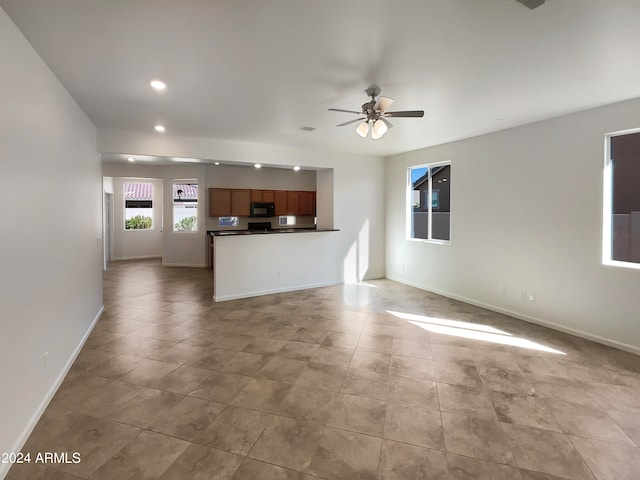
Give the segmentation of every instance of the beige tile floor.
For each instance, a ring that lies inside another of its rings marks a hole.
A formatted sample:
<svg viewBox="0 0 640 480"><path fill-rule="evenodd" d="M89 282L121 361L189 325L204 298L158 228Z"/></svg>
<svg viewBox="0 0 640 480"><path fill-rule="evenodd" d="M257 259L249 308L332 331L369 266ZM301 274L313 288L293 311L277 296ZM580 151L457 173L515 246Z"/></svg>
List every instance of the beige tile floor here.
<svg viewBox="0 0 640 480"><path fill-rule="evenodd" d="M80 452L81 463L52 466L32 465L14 466L7 478L36 480L89 479L250 479L513 480L574 479L623 480L640 479L640 357L385 280L302 291L213 304L209 269L164 268L156 261L112 263L104 277L105 313L24 448L26 452Z"/></svg>

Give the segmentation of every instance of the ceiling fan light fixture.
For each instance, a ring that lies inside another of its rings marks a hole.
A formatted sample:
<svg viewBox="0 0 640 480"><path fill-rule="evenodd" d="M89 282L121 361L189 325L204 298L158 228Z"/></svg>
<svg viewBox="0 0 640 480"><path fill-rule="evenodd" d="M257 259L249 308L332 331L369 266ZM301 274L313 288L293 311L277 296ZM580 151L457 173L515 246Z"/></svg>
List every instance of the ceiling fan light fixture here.
<svg viewBox="0 0 640 480"><path fill-rule="evenodd" d="M386 119L391 117L420 118L424 116L424 110L389 111L387 110L395 100L388 97L379 96L380 92L380 88L376 85L372 85L364 91L372 99L368 102L363 104L361 110L350 110L334 108L330 108L329 111L348 113L357 115L360 117L336 125L339 127L350 125L357 122L361 122L356 129L356 133L365 139L371 129L371 138L375 140L382 138L393 125Z"/></svg>
<svg viewBox="0 0 640 480"><path fill-rule="evenodd" d="M365 120L357 127L356 132L363 138L367 136L369 129L369 124L367 120Z"/></svg>
<svg viewBox="0 0 640 480"><path fill-rule="evenodd" d="M381 137L387 132L388 128L386 124L382 119L378 119L374 124L373 126L373 130L372 135L375 134L380 138Z"/></svg>

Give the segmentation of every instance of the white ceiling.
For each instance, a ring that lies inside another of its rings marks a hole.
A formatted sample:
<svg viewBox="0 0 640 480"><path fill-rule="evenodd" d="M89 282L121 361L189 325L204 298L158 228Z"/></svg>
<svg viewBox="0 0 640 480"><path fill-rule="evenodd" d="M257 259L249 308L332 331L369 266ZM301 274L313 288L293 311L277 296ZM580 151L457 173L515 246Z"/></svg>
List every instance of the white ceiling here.
<svg viewBox="0 0 640 480"><path fill-rule="evenodd" d="M640 0L550 0L536 10L529 10L513 0L127 0L0 0L0 4L97 126L153 133L154 124L164 123L168 134L241 140L299 146L316 146L354 153L388 155L489 132L603 104L640 96ZM363 91L371 82L381 85L383 95L396 99L392 110L425 109L425 118L392 119L396 126L380 140L363 139L355 134L356 124L339 128L334 125L356 117L326 110L331 107L358 110L367 99ZM147 82L154 77L165 80L169 87L163 95L152 91ZM302 124L318 128L313 133L298 130Z"/></svg>

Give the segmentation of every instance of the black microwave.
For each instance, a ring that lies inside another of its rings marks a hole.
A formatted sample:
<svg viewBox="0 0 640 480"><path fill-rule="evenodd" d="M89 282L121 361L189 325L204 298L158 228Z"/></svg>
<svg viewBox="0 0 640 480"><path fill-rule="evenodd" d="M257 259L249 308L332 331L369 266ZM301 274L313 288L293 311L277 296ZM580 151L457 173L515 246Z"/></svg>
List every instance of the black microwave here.
<svg viewBox="0 0 640 480"><path fill-rule="evenodd" d="M275 204L272 202L261 203L255 202L251 202L250 207L250 217L271 217L275 216Z"/></svg>

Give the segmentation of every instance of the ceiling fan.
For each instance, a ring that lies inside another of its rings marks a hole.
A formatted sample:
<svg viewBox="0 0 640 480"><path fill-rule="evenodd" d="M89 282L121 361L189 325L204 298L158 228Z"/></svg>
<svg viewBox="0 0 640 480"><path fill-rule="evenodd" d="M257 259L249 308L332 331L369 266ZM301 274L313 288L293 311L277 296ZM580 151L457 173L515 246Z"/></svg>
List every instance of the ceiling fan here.
<svg viewBox="0 0 640 480"><path fill-rule="evenodd" d="M341 112L359 115L361 117L336 125L339 126L345 126L357 122L361 122L355 131L363 138L367 136L370 129L371 131L371 138L375 140L381 138L393 125L386 119L392 117L423 117L425 112L421 110L403 111L387 111L394 100L388 97L380 96L380 88L376 85L371 85L364 91L372 100L363 104L361 112L359 111L331 108L327 110L332 111Z"/></svg>

